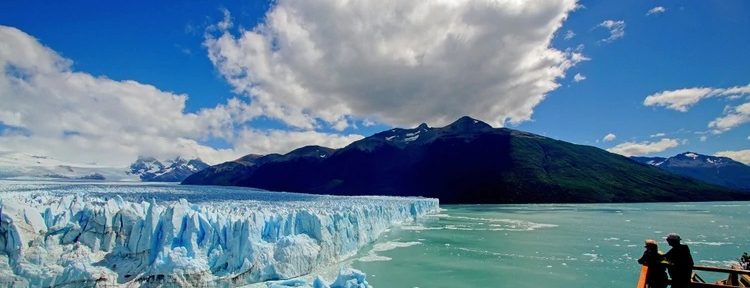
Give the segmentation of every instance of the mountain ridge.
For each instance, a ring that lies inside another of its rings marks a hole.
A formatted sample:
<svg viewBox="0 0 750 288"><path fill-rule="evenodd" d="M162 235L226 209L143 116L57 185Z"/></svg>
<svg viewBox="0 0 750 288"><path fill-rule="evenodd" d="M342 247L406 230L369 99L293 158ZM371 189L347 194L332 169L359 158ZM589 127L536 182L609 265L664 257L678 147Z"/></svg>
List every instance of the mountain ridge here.
<svg viewBox="0 0 750 288"><path fill-rule="evenodd" d="M129 167L128 173L139 177L141 181L148 182L180 182L192 174L200 171L210 166L199 159L195 159L187 160L181 157L177 157L163 162L153 157L145 157L141 156L133 163Z"/></svg>
<svg viewBox="0 0 750 288"><path fill-rule="evenodd" d="M677 176L595 147L573 144L522 131L505 128L494 128L484 122L468 117L462 117L447 126L432 129L425 124L410 129L396 128L380 132L339 149L334 149L318 146L305 146L283 155L272 154L239 161L232 161L212 166L185 179L184 184L227 185L254 187L268 190L341 195L387 195L437 197L444 203L520 203L607 202L693 201L750 199L750 195L711 185L685 177Z"/></svg>
<svg viewBox="0 0 750 288"><path fill-rule="evenodd" d="M750 167L742 163L727 157L705 155L688 151L669 157L631 157L633 160L662 169L668 172L700 180L704 182L734 189L738 189L750 191Z"/></svg>

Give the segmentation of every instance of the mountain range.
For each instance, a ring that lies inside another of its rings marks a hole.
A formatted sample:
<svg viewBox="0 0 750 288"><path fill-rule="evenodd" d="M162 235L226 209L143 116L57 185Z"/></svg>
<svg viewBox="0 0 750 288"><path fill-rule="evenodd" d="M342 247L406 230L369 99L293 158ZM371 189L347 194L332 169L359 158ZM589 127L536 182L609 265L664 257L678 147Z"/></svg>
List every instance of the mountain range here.
<svg viewBox="0 0 750 288"><path fill-rule="evenodd" d="M703 155L692 152L685 152L668 158L660 157L630 157L635 161L654 166L672 173L700 180L709 183L736 189L750 191L750 167L742 163L738 162L726 157L722 157Z"/></svg>
<svg viewBox="0 0 750 288"><path fill-rule="evenodd" d="M58 180L94 180L99 181L103 180L112 181L134 181L136 178L125 173L124 167L115 167L90 163L87 164L68 162L44 155L29 154L20 152L0 151L0 179L7 178L53 179Z"/></svg>
<svg viewBox="0 0 750 288"><path fill-rule="evenodd" d="M372 135L339 149L334 149L318 146L306 146L284 154L248 155L236 160L209 167L186 178L182 184L245 186L277 191L346 195L388 195L436 197L443 203L530 203L690 201L750 199L750 195L674 174L595 147L574 144L512 129L496 128L470 117L463 117L445 127L433 128L424 124L412 129L395 128Z"/></svg>
<svg viewBox="0 0 750 288"><path fill-rule="evenodd" d="M187 160L181 157L162 162L153 157L139 157L135 162L130 165L128 173L139 177L141 181L148 182L180 182L192 174L210 166L198 159Z"/></svg>

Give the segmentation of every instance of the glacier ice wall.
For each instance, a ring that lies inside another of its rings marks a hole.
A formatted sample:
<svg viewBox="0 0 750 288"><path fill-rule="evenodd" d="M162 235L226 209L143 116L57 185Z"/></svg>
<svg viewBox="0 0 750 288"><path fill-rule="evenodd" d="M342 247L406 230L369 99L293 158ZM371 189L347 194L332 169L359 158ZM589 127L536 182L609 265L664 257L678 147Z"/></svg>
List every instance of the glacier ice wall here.
<svg viewBox="0 0 750 288"><path fill-rule="evenodd" d="M261 200L244 200L237 196L221 195L232 191L212 191L210 187L187 195L198 203L192 203L185 199L138 201L143 194L118 193L135 187L80 187L68 188L35 186L28 189L0 189L0 283L23 286L92 286L98 284L131 285L173 283L183 286L232 286L281 279L287 279L307 274L319 267L329 265L354 255L363 246L373 241L388 228L438 209L438 199L383 197L339 197L329 196L299 197L289 193L282 194L281 201Z"/></svg>

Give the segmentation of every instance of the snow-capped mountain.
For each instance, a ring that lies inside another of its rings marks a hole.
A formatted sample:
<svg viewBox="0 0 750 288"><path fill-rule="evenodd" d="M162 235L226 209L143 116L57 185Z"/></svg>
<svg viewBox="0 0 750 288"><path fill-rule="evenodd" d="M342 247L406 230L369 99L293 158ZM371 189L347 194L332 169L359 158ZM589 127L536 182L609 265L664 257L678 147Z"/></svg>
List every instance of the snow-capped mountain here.
<svg viewBox="0 0 750 288"><path fill-rule="evenodd" d="M692 152L686 152L668 158L660 157L630 157L634 160L646 164L658 167L672 173L697 179L709 183L737 189L750 190L750 167L742 163L738 162L726 157L721 157L704 155Z"/></svg>
<svg viewBox="0 0 750 288"><path fill-rule="evenodd" d="M123 167L115 167L92 164L87 164L75 163L64 161L43 155L34 155L20 152L0 151L0 178L42 178L57 179L80 180L133 181L138 179L128 174Z"/></svg>
<svg viewBox="0 0 750 288"><path fill-rule="evenodd" d="M180 157L162 162L153 157L139 157L129 168L129 174L138 176L142 181L155 182L180 182L192 174L209 166L207 164L198 159L187 160L181 157Z"/></svg>

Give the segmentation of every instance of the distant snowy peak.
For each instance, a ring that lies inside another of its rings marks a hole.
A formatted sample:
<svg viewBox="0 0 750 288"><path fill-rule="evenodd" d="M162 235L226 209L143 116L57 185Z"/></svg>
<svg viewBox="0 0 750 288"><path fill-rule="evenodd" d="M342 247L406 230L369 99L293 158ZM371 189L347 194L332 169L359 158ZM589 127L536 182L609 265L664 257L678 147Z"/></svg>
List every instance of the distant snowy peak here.
<svg viewBox="0 0 750 288"><path fill-rule="evenodd" d="M695 160L696 159L701 155L699 155L697 154L692 152L688 152L680 155L691 158Z"/></svg>
<svg viewBox="0 0 750 288"><path fill-rule="evenodd" d="M479 120L465 116L444 127L429 127L425 122L414 128L409 129L399 128L395 128L381 132L361 140L354 142L350 148L366 151L370 151L381 146L394 146L400 148L410 147L414 145L421 145L430 143L439 138L446 138L469 139L481 133L491 132L493 129L490 125Z"/></svg>
<svg viewBox="0 0 750 288"><path fill-rule="evenodd" d="M728 166L743 166L745 165L726 157L721 157L704 155L693 152L685 152L668 158L658 157L630 157L634 160L649 165L661 167L699 167L706 168Z"/></svg>
<svg viewBox="0 0 750 288"><path fill-rule="evenodd" d="M138 176L142 181L153 182L179 182L194 173L204 169L209 166L207 164L198 159L187 160L181 157L164 161L163 162L153 157L139 157L134 163L130 165L129 174Z"/></svg>
<svg viewBox="0 0 750 288"><path fill-rule="evenodd" d="M398 143L398 142L406 144L418 140L422 136L434 130L424 123L413 129L407 129L395 128L385 132L381 133L380 137L389 142Z"/></svg>
<svg viewBox="0 0 750 288"><path fill-rule="evenodd" d="M685 152L666 159L665 162L666 165L674 166L687 167L713 167L728 166L745 165L726 157L721 157L704 155L691 152Z"/></svg>
<svg viewBox="0 0 750 288"><path fill-rule="evenodd" d="M672 173L697 179L712 184L743 190L750 190L750 166L741 163L726 157L721 157L704 155L693 152L685 152L668 158L656 157L630 157L635 161L649 165L655 166Z"/></svg>
<svg viewBox="0 0 750 288"><path fill-rule="evenodd" d="M164 164L158 160L152 157L139 157L130 167L130 172L133 174L138 175L155 174L160 172L164 170Z"/></svg>

